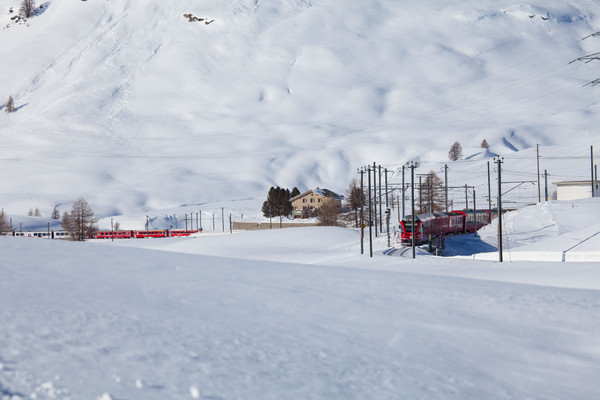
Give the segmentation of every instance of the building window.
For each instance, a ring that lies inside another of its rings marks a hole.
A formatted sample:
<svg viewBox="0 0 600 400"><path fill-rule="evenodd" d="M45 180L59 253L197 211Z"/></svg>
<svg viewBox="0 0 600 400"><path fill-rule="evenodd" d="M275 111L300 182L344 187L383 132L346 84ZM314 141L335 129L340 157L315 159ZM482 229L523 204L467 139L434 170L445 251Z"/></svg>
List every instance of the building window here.
<svg viewBox="0 0 600 400"><path fill-rule="evenodd" d="M314 198L311 198L310 201L312 203L314 203Z"/></svg>

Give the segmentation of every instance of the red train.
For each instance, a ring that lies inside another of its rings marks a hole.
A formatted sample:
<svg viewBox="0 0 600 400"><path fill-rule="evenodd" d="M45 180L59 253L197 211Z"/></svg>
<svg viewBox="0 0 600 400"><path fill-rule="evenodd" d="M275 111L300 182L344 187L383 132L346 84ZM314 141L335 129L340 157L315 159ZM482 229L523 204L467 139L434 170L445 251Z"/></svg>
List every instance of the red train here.
<svg viewBox="0 0 600 400"><path fill-rule="evenodd" d="M196 229L172 229L170 230L151 230L135 231L131 230L117 231L97 231L93 234L93 238L100 239L112 239L141 238L152 238L175 237L189 236L199 231Z"/></svg>
<svg viewBox="0 0 600 400"><path fill-rule="evenodd" d="M419 214L415 216L415 244L419 245L425 243L430 239L445 235L467 233L473 233L491 222L492 217L489 210L468 210L464 211L452 211L448 213L431 213ZM401 244L411 245L412 241L412 228L413 220L412 215L407 215L400 223L400 240Z"/></svg>

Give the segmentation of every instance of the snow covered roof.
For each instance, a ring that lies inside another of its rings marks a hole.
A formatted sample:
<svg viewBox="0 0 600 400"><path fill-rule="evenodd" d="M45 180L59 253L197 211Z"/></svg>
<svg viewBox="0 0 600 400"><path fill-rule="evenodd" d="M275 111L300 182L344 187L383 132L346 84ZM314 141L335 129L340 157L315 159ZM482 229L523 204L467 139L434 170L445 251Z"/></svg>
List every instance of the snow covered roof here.
<svg viewBox="0 0 600 400"><path fill-rule="evenodd" d="M342 200L343 198L344 197L332 191L327 189L322 189L318 188L316 189L312 189L291 198L290 201L292 202L296 200L306 196L312 193L322 196L335 199L338 200Z"/></svg>

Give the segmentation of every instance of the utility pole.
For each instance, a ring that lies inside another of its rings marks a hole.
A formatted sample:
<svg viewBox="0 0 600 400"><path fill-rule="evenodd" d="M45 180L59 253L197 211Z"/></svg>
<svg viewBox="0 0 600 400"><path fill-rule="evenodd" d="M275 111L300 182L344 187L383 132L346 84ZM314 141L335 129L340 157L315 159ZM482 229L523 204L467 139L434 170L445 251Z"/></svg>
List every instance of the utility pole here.
<svg viewBox="0 0 600 400"><path fill-rule="evenodd" d="M222 206L222 231L225 232L224 217L224 209Z"/></svg>
<svg viewBox="0 0 600 400"><path fill-rule="evenodd" d="M389 208L389 204L388 185L388 172L387 168L384 169L385 179L385 186L386 208Z"/></svg>
<svg viewBox="0 0 600 400"><path fill-rule="evenodd" d="M412 204L411 227L412 249L412 259L416 258L415 241L415 226L416 222L415 215L414 192L414 162L410 161L411 175L411 196Z"/></svg>
<svg viewBox="0 0 600 400"><path fill-rule="evenodd" d="M591 189L592 191L591 194L592 199L594 195L594 161L593 150L593 146L590 146L591 158Z"/></svg>
<svg viewBox="0 0 600 400"><path fill-rule="evenodd" d="M373 243L372 232L372 202L371 197L372 199L371 186L371 173L370 168L371 167L367 166L368 184L368 192L369 194L367 199L368 203L369 215L369 237L370 253L370 257L374 256L373 255L373 248L372 241Z"/></svg>
<svg viewBox="0 0 600 400"><path fill-rule="evenodd" d="M446 163L445 165L445 206L445 211L448 212L448 167Z"/></svg>
<svg viewBox="0 0 600 400"><path fill-rule="evenodd" d="M491 223L492 208L491 205L491 186L490 167L490 162L488 161L487 160L488 179L488 203L489 215L489 219L488 223Z"/></svg>
<svg viewBox="0 0 600 400"><path fill-rule="evenodd" d="M419 175L419 212L421 213L423 212L422 197L423 199L422 190L422 177L423 176Z"/></svg>
<svg viewBox="0 0 600 400"><path fill-rule="evenodd" d="M363 214L364 202L364 198L363 179L364 171L361 167L359 171L360 173L360 227L360 232L361 255L364 254L364 219Z"/></svg>
<svg viewBox="0 0 600 400"><path fill-rule="evenodd" d="M113 219L111 216L111 242L114 242L114 230L113 223Z"/></svg>
<svg viewBox="0 0 600 400"><path fill-rule="evenodd" d="M377 220L377 183L376 168L376 164L377 163L373 162L373 197L372 204L374 201L373 211L374 209L374 217L375 233L375 237L378 237L377 226L378 225Z"/></svg>
<svg viewBox="0 0 600 400"><path fill-rule="evenodd" d="M465 206L465 210L468 210L469 209L468 204L468 187L466 183L465 185L465 201L466 205Z"/></svg>
<svg viewBox="0 0 600 400"><path fill-rule="evenodd" d="M538 202L541 202L540 180L540 171L539 152L539 144L537 144L537 177L538 195Z"/></svg>
<svg viewBox="0 0 600 400"><path fill-rule="evenodd" d="M547 203L548 199L548 175L547 170L544 170L545 184L545 200Z"/></svg>
<svg viewBox="0 0 600 400"><path fill-rule="evenodd" d="M502 206L501 199L502 195L501 174L501 169L502 171L501 165L503 162L503 158L499 157L493 161L498 164L498 200L497 204L498 210L498 238L499 258L499 262L503 262L502 228Z"/></svg>
<svg viewBox="0 0 600 400"><path fill-rule="evenodd" d="M405 181L405 165L403 165L402 168L402 214L400 217L401 220L406 214L405 209L405 188L406 190Z"/></svg>
<svg viewBox="0 0 600 400"><path fill-rule="evenodd" d="M385 212L386 216L386 220L387 236L387 246L390 247L391 247L391 239L390 230L389 228L391 211L388 207Z"/></svg>
<svg viewBox="0 0 600 400"><path fill-rule="evenodd" d="M382 168L379 164L378 171L379 190L378 194L379 206L379 214L380 230L379 228L380 233L383 233L383 226L382 199L382 183L381 176Z"/></svg>

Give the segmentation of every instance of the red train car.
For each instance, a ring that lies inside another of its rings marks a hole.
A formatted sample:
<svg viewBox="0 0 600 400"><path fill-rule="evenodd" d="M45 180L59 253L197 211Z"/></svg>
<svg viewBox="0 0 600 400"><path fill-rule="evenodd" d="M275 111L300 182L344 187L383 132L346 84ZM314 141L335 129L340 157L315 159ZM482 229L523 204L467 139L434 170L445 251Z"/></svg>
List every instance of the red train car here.
<svg viewBox="0 0 600 400"><path fill-rule="evenodd" d="M145 231L135 231L134 234L135 238L158 238L167 237L168 235L168 231L166 230L147 230L149 231L143 230Z"/></svg>
<svg viewBox="0 0 600 400"><path fill-rule="evenodd" d="M189 230L183 229L172 229L167 232L169 232L168 236L175 237L190 236L190 235L198 232L198 230L196 229Z"/></svg>
<svg viewBox="0 0 600 400"><path fill-rule="evenodd" d="M491 215L489 210L468 210L462 211L456 210L451 212L462 216L464 222L462 228L462 232L467 233L473 233L491 222Z"/></svg>
<svg viewBox="0 0 600 400"><path fill-rule="evenodd" d="M415 243L420 245L439 236L454 234L469 233L475 232L482 227L490 223L491 217L489 210L468 210L464 211L453 211L449 213L431 213L419 214L415 216L414 221L411 215L406 216L400 223L400 242L403 244L412 244L412 238L413 222L414 224Z"/></svg>
<svg viewBox="0 0 600 400"><path fill-rule="evenodd" d="M97 231L93 236L94 238L99 239L116 239L133 238L134 236L134 231L128 230L129 231L124 231L118 230L120 231Z"/></svg>

